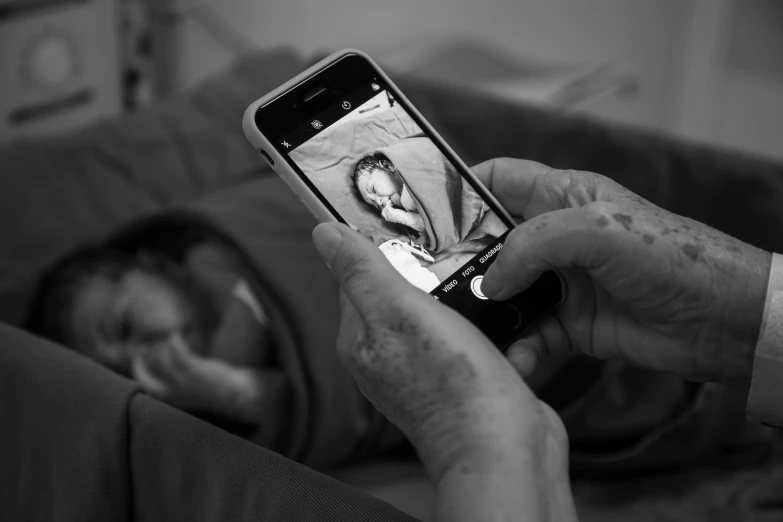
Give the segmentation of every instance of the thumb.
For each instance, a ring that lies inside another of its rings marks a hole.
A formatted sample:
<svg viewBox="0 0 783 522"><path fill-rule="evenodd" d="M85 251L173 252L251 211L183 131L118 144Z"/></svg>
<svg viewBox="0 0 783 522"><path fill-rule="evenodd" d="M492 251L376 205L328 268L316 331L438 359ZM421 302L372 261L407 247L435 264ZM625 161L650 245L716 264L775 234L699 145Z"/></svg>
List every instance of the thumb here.
<svg viewBox="0 0 783 522"><path fill-rule="evenodd" d="M601 225L601 215L588 206L554 211L540 215L516 227L509 235L496 259L488 269L482 282L482 291L487 297L497 300L507 299L526 289L548 270L576 267L589 270L596 268L605 262L609 255L607 242L610 237Z"/></svg>
<svg viewBox="0 0 783 522"><path fill-rule="evenodd" d="M368 314L384 315L397 299L413 289L392 266L386 259L381 251L362 235L341 224L325 223L316 227L313 233L313 242L331 271L341 289L351 301L360 315L367 319Z"/></svg>

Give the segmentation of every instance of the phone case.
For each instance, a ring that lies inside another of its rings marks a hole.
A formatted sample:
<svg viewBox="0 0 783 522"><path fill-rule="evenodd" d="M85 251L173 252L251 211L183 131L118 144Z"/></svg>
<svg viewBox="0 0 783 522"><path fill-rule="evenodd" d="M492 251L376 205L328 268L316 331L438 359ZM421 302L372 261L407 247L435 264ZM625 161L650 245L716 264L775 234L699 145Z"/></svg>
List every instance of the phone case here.
<svg viewBox="0 0 783 522"><path fill-rule="evenodd" d="M333 54L303 72L251 104L245 112L243 119L243 129L246 137L257 150L266 152L275 163L271 166L306 206L319 222L340 221L321 202L277 150L258 129L255 123L255 114L258 108L264 106L340 59L349 55L356 55L365 59L387 83L397 99L403 100L407 108L419 119L422 127L433 141L439 143L449 154L455 165L474 181L482 197L491 202L498 208L512 228L516 221L473 174L472 172L432 127L394 83L370 57L358 50L346 49Z"/></svg>

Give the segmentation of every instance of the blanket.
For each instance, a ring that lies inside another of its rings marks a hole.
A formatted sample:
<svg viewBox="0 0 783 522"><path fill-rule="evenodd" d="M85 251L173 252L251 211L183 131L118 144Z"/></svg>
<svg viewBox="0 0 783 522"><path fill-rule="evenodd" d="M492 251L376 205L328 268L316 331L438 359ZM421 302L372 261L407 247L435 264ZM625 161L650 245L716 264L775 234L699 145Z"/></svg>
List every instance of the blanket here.
<svg viewBox="0 0 783 522"><path fill-rule="evenodd" d="M291 157L329 202L333 205L346 221L361 229L377 246L393 238L408 238L408 231L403 226L387 222L380 218L378 211L360 200L352 182L351 174L356 163L363 157L382 147L392 145L403 139L421 135L421 129L399 106L399 104L370 118L360 119L332 126L291 152Z"/></svg>
<svg viewBox="0 0 783 522"><path fill-rule="evenodd" d="M419 215L423 220L425 230L416 242L422 244L432 253L440 253L465 241L471 241L475 253L486 247L490 240L502 235L507 229L468 182L456 169L429 138L421 136L413 136L376 150L375 155L383 155L393 163L399 176L415 200Z"/></svg>
<svg viewBox="0 0 783 522"><path fill-rule="evenodd" d="M413 518L354 489L231 435L141 393L138 386L70 351L0 324L0 518L4 521L90 521L143 522L181 520L192 522L273 520L282 522L333 521L394 522L415 522Z"/></svg>
<svg viewBox="0 0 783 522"><path fill-rule="evenodd" d="M361 446L376 418L338 359L334 347L339 321L339 310L336 284L308 237L316 223L285 184L276 177L222 190L190 203L173 207L131 223L108 237L107 242L114 247L130 251L152 251L181 263L196 245L210 240L236 253L251 289L268 316L279 361L291 383L294 398L286 422L288 436L275 451L318 469L327 469L351 460L357 447Z"/></svg>

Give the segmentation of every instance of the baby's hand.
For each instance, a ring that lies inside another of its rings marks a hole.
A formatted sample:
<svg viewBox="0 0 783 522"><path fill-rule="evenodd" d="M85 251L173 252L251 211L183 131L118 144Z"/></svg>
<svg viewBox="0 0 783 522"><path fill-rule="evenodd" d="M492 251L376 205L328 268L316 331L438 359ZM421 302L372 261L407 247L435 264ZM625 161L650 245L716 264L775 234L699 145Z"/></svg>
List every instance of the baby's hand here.
<svg viewBox="0 0 783 522"><path fill-rule="evenodd" d="M392 205L391 201L388 201L381 211L382 217L387 221L410 227L419 232L424 231L423 221L421 217L418 213L410 212L402 209L396 208Z"/></svg>
<svg viewBox="0 0 783 522"><path fill-rule="evenodd" d="M171 336L167 341L141 351L133 358L132 371L134 377L148 393L180 409L193 412L214 414L255 425L260 419L264 388L260 373L248 368L236 367L219 360L202 357L192 352L183 338L179 334Z"/></svg>

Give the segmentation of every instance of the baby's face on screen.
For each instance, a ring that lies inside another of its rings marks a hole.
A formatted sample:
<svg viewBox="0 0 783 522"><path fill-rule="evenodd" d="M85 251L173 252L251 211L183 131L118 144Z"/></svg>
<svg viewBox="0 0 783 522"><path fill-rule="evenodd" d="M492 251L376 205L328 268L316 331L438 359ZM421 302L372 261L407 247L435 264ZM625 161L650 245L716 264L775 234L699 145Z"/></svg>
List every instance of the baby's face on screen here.
<svg viewBox="0 0 783 522"><path fill-rule="evenodd" d="M359 177L357 181L357 187L364 201L380 210L384 208L389 201L396 207L401 207L401 194L403 186L397 175L389 170L381 168L376 168Z"/></svg>

